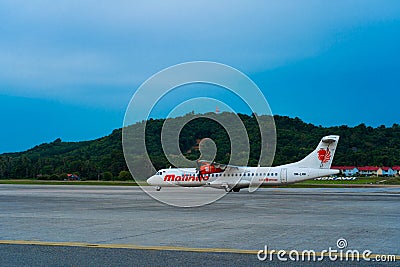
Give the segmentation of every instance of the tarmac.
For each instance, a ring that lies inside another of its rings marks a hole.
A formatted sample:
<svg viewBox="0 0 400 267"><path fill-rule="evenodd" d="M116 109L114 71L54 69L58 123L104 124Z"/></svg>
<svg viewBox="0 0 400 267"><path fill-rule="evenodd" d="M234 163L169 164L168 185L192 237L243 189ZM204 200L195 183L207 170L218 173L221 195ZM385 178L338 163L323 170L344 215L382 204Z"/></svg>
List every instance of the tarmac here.
<svg viewBox="0 0 400 267"><path fill-rule="evenodd" d="M95 265L141 265L146 264L172 266L180 263L186 265L258 265L257 252L267 246L269 250L312 250L319 252L330 248L339 250L337 240L346 240L344 250L371 251L372 255L396 255L397 264L400 259L400 188L262 188L253 193L243 190L238 193L230 193L213 203L197 208L182 208L165 205L151 198L138 187L117 186L0 185L0 266L21 266L28 262L35 266L46 265L84 266ZM193 195L179 188L163 188L160 194L170 194L177 198L188 199ZM206 194L218 189L199 188L192 192ZM109 255L100 262L92 259L93 254ZM322 265L341 264L345 262L328 262ZM352 264L363 267L363 261ZM281 263L276 260L268 265ZM385 263L392 267L396 263ZM160 255L165 258L160 262Z"/></svg>

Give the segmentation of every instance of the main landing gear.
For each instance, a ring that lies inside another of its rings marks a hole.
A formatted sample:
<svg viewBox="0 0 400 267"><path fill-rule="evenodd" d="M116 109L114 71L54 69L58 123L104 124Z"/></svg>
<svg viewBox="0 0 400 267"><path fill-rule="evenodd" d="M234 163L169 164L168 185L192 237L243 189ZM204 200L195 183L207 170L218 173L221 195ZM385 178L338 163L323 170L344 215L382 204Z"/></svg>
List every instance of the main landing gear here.
<svg viewBox="0 0 400 267"><path fill-rule="evenodd" d="M158 185L156 188L156 191L160 191L161 189L160 185L159 187Z"/></svg>
<svg viewBox="0 0 400 267"><path fill-rule="evenodd" d="M225 191L228 192L233 192L231 191L235 192L239 192L240 190L240 188L231 188L228 186L224 186Z"/></svg>

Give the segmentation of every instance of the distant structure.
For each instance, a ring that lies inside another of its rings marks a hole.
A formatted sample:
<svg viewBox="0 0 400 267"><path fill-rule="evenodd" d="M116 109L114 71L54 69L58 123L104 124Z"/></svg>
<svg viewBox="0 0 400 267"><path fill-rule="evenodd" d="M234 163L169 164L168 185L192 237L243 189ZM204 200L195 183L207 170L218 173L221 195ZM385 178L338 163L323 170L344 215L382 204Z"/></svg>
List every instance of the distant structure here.
<svg viewBox="0 0 400 267"><path fill-rule="evenodd" d="M74 174L67 174L68 178L68 180L80 180L80 177L78 175Z"/></svg>
<svg viewBox="0 0 400 267"><path fill-rule="evenodd" d="M377 171L377 176L394 176L396 173L392 168L388 167L380 167Z"/></svg>
<svg viewBox="0 0 400 267"><path fill-rule="evenodd" d="M217 105L216 108L215 113L218 114L220 113L220 111Z"/></svg>
<svg viewBox="0 0 400 267"><path fill-rule="evenodd" d="M395 173L394 175L396 176L400 176L400 166L393 166L392 169Z"/></svg>
<svg viewBox="0 0 400 267"><path fill-rule="evenodd" d="M359 173L360 175L365 176L377 176L377 172L379 169L379 167L373 166L365 166L361 167L358 167Z"/></svg>
<svg viewBox="0 0 400 267"><path fill-rule="evenodd" d="M364 166L360 167L352 166L333 166L330 168L334 169L338 169L341 170L343 175L348 176L355 176L359 175L364 176L399 176L400 174L400 166L388 167L382 166L384 167L372 166Z"/></svg>

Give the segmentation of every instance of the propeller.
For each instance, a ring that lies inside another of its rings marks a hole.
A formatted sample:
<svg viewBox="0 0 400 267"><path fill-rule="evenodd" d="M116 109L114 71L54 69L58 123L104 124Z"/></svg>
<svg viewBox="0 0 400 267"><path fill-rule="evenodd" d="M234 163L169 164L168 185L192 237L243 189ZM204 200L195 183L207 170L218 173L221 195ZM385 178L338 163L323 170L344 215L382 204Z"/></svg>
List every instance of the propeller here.
<svg viewBox="0 0 400 267"><path fill-rule="evenodd" d="M197 169L199 176L198 174L199 179L200 183L203 177L203 175L201 171L201 164L199 160L197 160L196 163L197 164L196 171Z"/></svg>

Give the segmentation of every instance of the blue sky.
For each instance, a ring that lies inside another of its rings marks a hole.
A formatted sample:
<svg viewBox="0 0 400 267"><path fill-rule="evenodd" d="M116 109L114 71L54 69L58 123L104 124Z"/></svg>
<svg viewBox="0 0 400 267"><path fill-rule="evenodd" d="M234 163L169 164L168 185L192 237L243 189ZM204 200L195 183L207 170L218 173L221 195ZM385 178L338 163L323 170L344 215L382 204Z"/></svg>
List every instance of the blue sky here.
<svg viewBox="0 0 400 267"><path fill-rule="evenodd" d="M41 143L51 141L59 137L66 141L88 140L103 136L122 125L125 110L134 92L147 78L166 67L182 62L200 60L221 62L242 71L255 81L266 97L274 114L286 115L319 125L356 125L362 123L373 126L400 124L400 1L392 1L172 1L5 1L0 1L0 109L1 113L0 152L20 151ZM190 86L185 94L191 96Z"/></svg>

